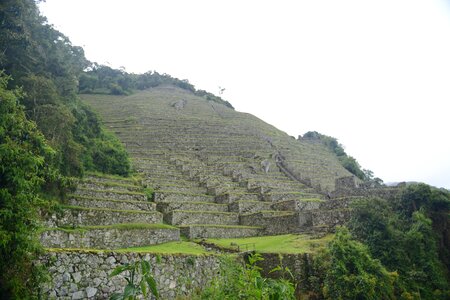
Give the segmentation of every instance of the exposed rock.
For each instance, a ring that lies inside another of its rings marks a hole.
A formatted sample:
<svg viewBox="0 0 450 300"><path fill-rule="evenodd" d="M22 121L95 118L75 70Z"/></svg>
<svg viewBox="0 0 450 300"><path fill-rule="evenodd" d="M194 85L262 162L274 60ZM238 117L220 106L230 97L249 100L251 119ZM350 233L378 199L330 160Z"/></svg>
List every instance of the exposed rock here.
<svg viewBox="0 0 450 300"><path fill-rule="evenodd" d="M177 110L183 110L187 103L187 100L183 99L178 101L177 101L173 103L172 102L172 107L173 107Z"/></svg>
<svg viewBox="0 0 450 300"><path fill-rule="evenodd" d="M72 294L72 298L70 299L75 300L76 300L85 298L84 293L84 291L78 291Z"/></svg>
<svg viewBox="0 0 450 300"><path fill-rule="evenodd" d="M98 290L97 289L92 287L88 287L86 290L86 294L88 298L94 297L96 294Z"/></svg>

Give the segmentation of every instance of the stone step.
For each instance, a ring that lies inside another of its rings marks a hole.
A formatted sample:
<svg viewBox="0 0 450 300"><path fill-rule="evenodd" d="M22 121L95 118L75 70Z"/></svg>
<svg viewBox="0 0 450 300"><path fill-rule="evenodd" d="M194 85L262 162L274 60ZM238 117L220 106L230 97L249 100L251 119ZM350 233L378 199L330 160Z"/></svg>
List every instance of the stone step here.
<svg viewBox="0 0 450 300"><path fill-rule="evenodd" d="M324 197L323 195L310 193L298 192L284 192L280 193L266 193L262 195L262 199L266 201L276 202L280 201L291 200L298 200L307 198L308 199L320 199Z"/></svg>
<svg viewBox="0 0 450 300"><path fill-rule="evenodd" d="M262 227L246 226L206 225L187 225L185 226L180 226L181 234L185 236L190 239L218 238L241 238L248 237L259 236L262 231Z"/></svg>
<svg viewBox="0 0 450 300"><path fill-rule="evenodd" d="M184 193L193 194L207 194L207 189L203 187L197 186L191 186L173 185L161 183L156 185L156 184L151 187L153 187L155 191L161 190L162 191L167 191Z"/></svg>
<svg viewBox="0 0 450 300"><path fill-rule="evenodd" d="M329 228L333 228L339 225L339 226L343 225L350 219L351 215L351 209L336 209L326 210L319 209L315 210L311 210L310 212L312 216L312 226L325 226Z"/></svg>
<svg viewBox="0 0 450 300"><path fill-rule="evenodd" d="M174 225L187 225L198 224L205 225L203 224L222 225L239 225L239 215L235 213L203 211L186 211L176 210L168 213L164 215L164 221L169 224Z"/></svg>
<svg viewBox="0 0 450 300"><path fill-rule="evenodd" d="M146 195L144 193L140 192L133 192L125 191L127 192L117 191L100 190L88 189L78 187L75 193L77 195L95 198L111 199L118 200L127 200L142 201L146 201L147 199Z"/></svg>
<svg viewBox="0 0 450 300"><path fill-rule="evenodd" d="M155 211L121 210L101 208L89 208L74 206L62 206L60 211L47 217L44 216L44 221L45 227L70 227L87 226L108 225L128 223L147 223L149 224L162 223L162 214Z"/></svg>
<svg viewBox="0 0 450 300"><path fill-rule="evenodd" d="M136 179L116 176L104 174L100 174L90 173L88 172L85 179L94 182L105 183L112 183L128 185L136 185L137 181Z"/></svg>
<svg viewBox="0 0 450 300"><path fill-rule="evenodd" d="M272 207L274 210L287 211L301 211L319 209L321 205L321 203L325 201L324 200L315 198L310 199L306 198L305 199L301 199L280 201L273 204Z"/></svg>
<svg viewBox="0 0 450 300"><path fill-rule="evenodd" d="M170 177L179 178L189 178L189 176L185 174L180 170L176 169L168 169L164 170L151 168L148 168L144 166L137 166L134 168L140 172L144 173L150 178L155 178L153 177L162 178Z"/></svg>
<svg viewBox="0 0 450 300"><path fill-rule="evenodd" d="M134 162L133 164L136 169L141 169L146 171L149 173L155 172L156 173L170 172L179 171L174 165L170 164L165 164L144 162Z"/></svg>
<svg viewBox="0 0 450 300"><path fill-rule="evenodd" d="M260 197L258 194L252 193L226 193L215 197L216 202L219 203L232 203L232 202L245 200L250 201L258 201Z"/></svg>
<svg viewBox="0 0 450 300"><path fill-rule="evenodd" d="M174 180L171 178L147 178L143 180L143 184L147 186L153 187L154 186L156 187L162 185L182 186L191 187L199 187L199 183L194 181L188 180Z"/></svg>
<svg viewBox="0 0 450 300"><path fill-rule="evenodd" d="M171 182L184 181L191 181L189 176L180 173L176 174L166 174L160 173L162 174L150 173L146 173L144 172L146 176L146 181L152 181L156 182L167 181Z"/></svg>
<svg viewBox="0 0 450 300"><path fill-rule="evenodd" d="M175 210L194 211L199 211L220 212L228 212L228 206L224 204L219 204L207 202L182 202L176 201L178 202L158 202L156 206L157 210L165 214Z"/></svg>
<svg viewBox="0 0 450 300"><path fill-rule="evenodd" d="M215 201L214 196L212 196L204 194L193 194L177 192L169 191L164 191L158 190L160 191L155 191L154 196L154 201L157 202L207 202L214 203Z"/></svg>
<svg viewBox="0 0 450 300"><path fill-rule="evenodd" d="M43 247L50 248L71 248L110 249L114 249L152 245L157 244L174 241L179 241L180 237L180 231L178 228L163 224L118 224L110 226L88 226L72 229L54 228L48 229L42 232L40 237L40 241Z"/></svg>
<svg viewBox="0 0 450 300"><path fill-rule="evenodd" d="M307 227L312 227L312 215L310 212L306 213L300 212L263 211L261 212L250 214L240 216L240 224L250 226L259 226L265 228L262 234L267 235L275 235L291 233L297 233Z"/></svg>
<svg viewBox="0 0 450 300"><path fill-rule="evenodd" d="M244 200L240 201L236 201L228 205L229 211L238 213L243 214L255 213L261 211L267 211L272 210L272 204L271 202L259 201L249 201Z"/></svg>
<svg viewBox="0 0 450 300"><path fill-rule="evenodd" d="M132 210L155 211L156 209L156 204L152 202L146 201L123 200L119 200L89 197L77 195L68 195L68 199L66 203L71 206L77 206L95 208L104 208L120 210Z"/></svg>
<svg viewBox="0 0 450 300"><path fill-rule="evenodd" d="M116 192L142 192L142 186L138 185L130 184L125 184L113 182L104 181L102 182L96 181L89 178L85 178L78 183L78 188L96 190L106 190Z"/></svg>

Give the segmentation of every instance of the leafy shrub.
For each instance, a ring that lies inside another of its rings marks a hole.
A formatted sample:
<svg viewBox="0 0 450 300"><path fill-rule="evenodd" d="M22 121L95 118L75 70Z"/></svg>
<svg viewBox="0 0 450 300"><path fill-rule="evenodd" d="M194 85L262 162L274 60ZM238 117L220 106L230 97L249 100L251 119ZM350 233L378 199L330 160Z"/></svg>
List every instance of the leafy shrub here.
<svg viewBox="0 0 450 300"><path fill-rule="evenodd" d="M26 299L31 298L37 289L40 271L32 264L39 250L40 246L35 237L39 219L38 208L45 201L39 196L43 183L55 180L58 174L51 166L50 162L55 153L47 144L43 135L37 129L35 123L27 120L22 106L18 105L18 100L22 93L18 90L7 90L6 88L9 78L0 73L0 262L0 298L5 299Z"/></svg>
<svg viewBox="0 0 450 300"><path fill-rule="evenodd" d="M220 270L220 275L213 279L210 284L196 299L263 299L284 300L295 299L294 294L295 290L293 284L284 279L276 279L263 278L261 274L261 268L257 267L257 262L263 260L260 254L255 254L248 257L248 262L244 265L237 262L230 257L223 257L221 261Z"/></svg>
<svg viewBox="0 0 450 300"><path fill-rule="evenodd" d="M110 275L110 277L113 277L123 273L125 273L125 277L127 284L124 289L122 293L115 293L111 296L110 300L130 300L141 299L137 297L142 294L145 298L148 296L152 296L156 299L159 299L159 294L157 290L157 285L155 280L152 275L151 271L151 267L149 262L145 260L141 260L130 264L125 264L125 265L116 267Z"/></svg>
<svg viewBox="0 0 450 300"><path fill-rule="evenodd" d="M153 201L154 193L154 189L150 187L148 187L144 189L144 192L148 201Z"/></svg>
<svg viewBox="0 0 450 300"><path fill-rule="evenodd" d="M437 220L432 220L426 216L432 211L431 217L436 213L431 188L422 185L408 187L395 199L388 200L382 199L371 199L361 200L354 204L353 214L349 226L356 238L367 246L372 256L377 259L389 270L397 272L399 276L396 287L396 296L410 296L416 299L446 299L450 290L446 281L444 269L444 263L449 260L447 255L448 251L443 244L440 250L436 233L438 233L445 239L445 231L433 230L434 225L438 227ZM446 205L443 204L440 191L437 195L438 207L443 207L447 215Z"/></svg>

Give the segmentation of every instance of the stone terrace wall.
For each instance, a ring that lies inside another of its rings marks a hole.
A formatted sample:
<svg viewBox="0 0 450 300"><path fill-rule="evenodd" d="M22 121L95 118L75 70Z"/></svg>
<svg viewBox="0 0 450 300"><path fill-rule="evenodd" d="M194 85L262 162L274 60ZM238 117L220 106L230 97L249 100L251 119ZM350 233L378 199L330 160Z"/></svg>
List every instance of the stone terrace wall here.
<svg viewBox="0 0 450 300"><path fill-rule="evenodd" d="M106 249L115 249L133 247L145 245L145 246L179 240L180 236L178 228L168 229L146 228L130 230L125 229L106 228L102 229L95 229L86 231L80 230L48 230L41 235L41 243L44 247L53 248L83 248Z"/></svg>
<svg viewBox="0 0 450 300"><path fill-rule="evenodd" d="M144 259L150 262L159 293L162 299L174 299L179 295L188 295L196 289L205 286L209 280L218 274L219 260L218 256L191 256L181 255L125 253L109 252L94 253L88 252L64 251L66 252L48 252L40 258L40 262L48 268L52 282L42 285L42 299L108 299L115 292L122 292L126 284L124 277L120 275L110 278L108 276L116 266Z"/></svg>

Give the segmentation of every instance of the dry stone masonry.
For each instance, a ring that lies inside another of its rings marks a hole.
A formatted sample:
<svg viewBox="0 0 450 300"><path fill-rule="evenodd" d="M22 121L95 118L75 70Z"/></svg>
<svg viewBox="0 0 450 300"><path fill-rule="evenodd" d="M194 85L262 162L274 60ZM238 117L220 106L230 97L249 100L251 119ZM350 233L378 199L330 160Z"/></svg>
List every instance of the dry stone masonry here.
<svg viewBox="0 0 450 300"><path fill-rule="evenodd" d="M192 293L197 289L206 285L212 276L217 276L219 264L218 257L212 255L203 256L164 255L129 253L76 251L49 252L40 258L41 264L46 266L50 274L51 280L42 287L42 299L108 299L115 292L122 292L126 284L125 276L108 277L116 266L143 260L149 261L162 299L174 299L178 296L186 296Z"/></svg>

